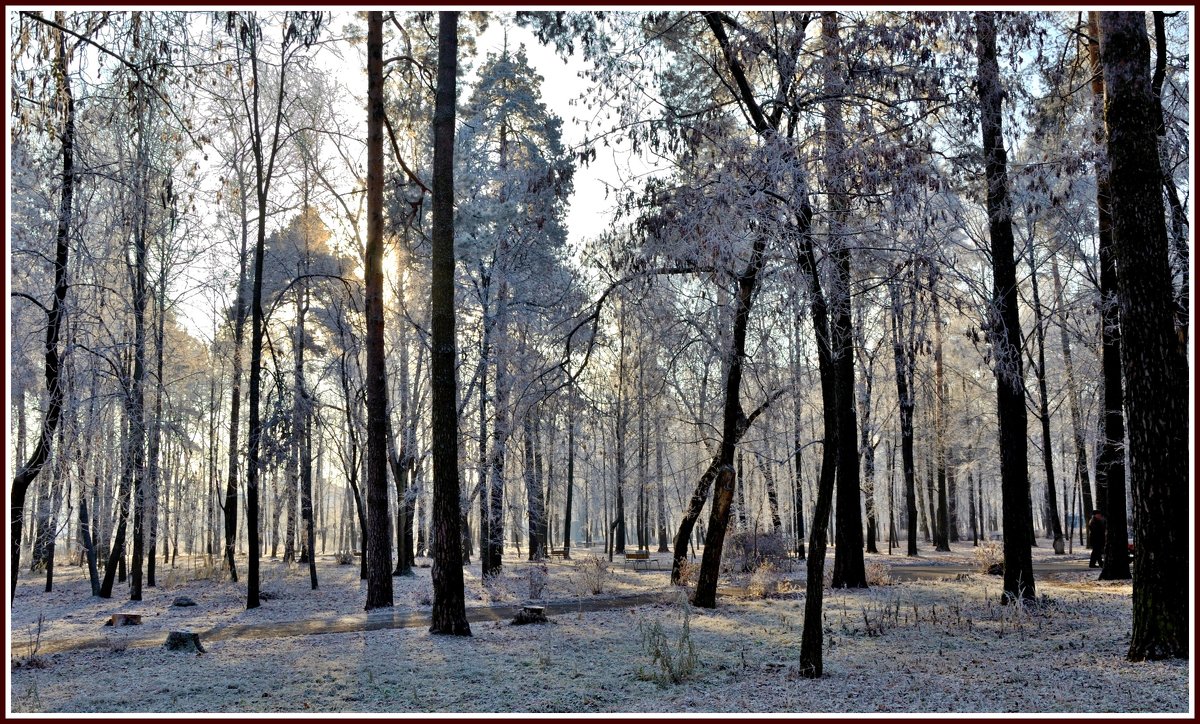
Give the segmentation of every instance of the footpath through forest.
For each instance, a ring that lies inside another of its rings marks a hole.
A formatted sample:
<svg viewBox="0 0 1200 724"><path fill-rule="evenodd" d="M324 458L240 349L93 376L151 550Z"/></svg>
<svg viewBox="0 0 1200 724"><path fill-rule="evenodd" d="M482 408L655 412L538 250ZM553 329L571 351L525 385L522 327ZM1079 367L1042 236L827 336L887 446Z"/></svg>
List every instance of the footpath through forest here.
<svg viewBox="0 0 1200 724"><path fill-rule="evenodd" d="M310 618L286 621L238 624L226 623L196 632L202 643L235 639L256 639L422 627L430 626L430 613L407 609L391 608L356 614ZM666 604L678 599L678 590L663 590L651 592L535 602L544 607L547 617L568 613L595 612L651 604ZM890 568L890 576L897 581L933 579L975 572L975 568L969 565L928 563L919 565L893 564ZM108 647L114 644L112 635L41 641L39 651L44 654ZM468 620L473 623L511 621L524 604L479 605L467 609ZM1086 560L1035 563L1034 572L1039 575L1086 570ZM133 635L121 640L123 647L142 648L162 645L165 637L160 630L152 634ZM723 598L735 598L747 595L744 588L723 586L718 592ZM110 635L115 629L105 629Z"/></svg>

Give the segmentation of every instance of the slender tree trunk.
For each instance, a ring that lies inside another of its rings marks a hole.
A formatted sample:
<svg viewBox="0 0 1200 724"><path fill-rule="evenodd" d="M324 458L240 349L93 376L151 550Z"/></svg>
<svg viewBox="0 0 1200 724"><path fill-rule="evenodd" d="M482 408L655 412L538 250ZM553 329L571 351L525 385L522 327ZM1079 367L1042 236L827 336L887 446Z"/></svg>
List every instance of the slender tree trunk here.
<svg viewBox="0 0 1200 724"><path fill-rule="evenodd" d="M746 337L755 293L759 283L759 275L765 263L766 238L760 235L754 241L751 258L744 271L738 275L738 290L734 320L732 343L729 349L721 449L718 466L731 467L734 461L736 447L752 420L744 414L740 401L740 387L745 355ZM718 498L714 497L712 513L718 517L711 517L705 539L704 551L693 604L700 607L714 608L719 568L729 512L727 500L719 508ZM730 494L735 480L728 482ZM680 553L677 541L676 557Z"/></svg>
<svg viewBox="0 0 1200 724"><path fill-rule="evenodd" d="M901 339L901 321L905 312L901 300L899 282L890 283L892 341L899 412L901 439L901 457L904 485L906 531L907 535L907 556L918 556L917 536L918 532L914 451L913 417L915 402L913 387L913 374L915 362L912 333L906 341ZM915 323L915 288L910 286L908 312L910 320L910 329Z"/></svg>
<svg viewBox="0 0 1200 724"><path fill-rule="evenodd" d="M542 494L540 477L535 452L537 437L533 420L535 413L531 408L523 421L524 435L524 476L526 487L526 511L529 543L528 552L528 559L532 561L546 558L542 533L542 512L541 508Z"/></svg>
<svg viewBox="0 0 1200 724"><path fill-rule="evenodd" d="M774 475L771 468L771 462L758 455L757 462L763 476L766 488L768 507L771 520L772 532L776 535L782 534L782 520L779 513L779 500Z"/></svg>
<svg viewBox="0 0 1200 724"><path fill-rule="evenodd" d="M1153 95L1148 75L1149 51L1144 12L1104 12L1099 14L1100 53L1105 85L1105 121L1112 209L1112 241L1118 282L1117 299L1124 347L1122 361L1124 376L1136 542L1133 587L1133 631L1128 656L1133 661L1188 657L1191 640L1188 595L1178 576L1188 567L1188 498L1189 482L1188 369L1186 341L1175 334L1175 311L1156 142ZM1107 560L1122 554L1124 539L1124 502L1109 485Z"/></svg>
<svg viewBox="0 0 1200 724"><path fill-rule="evenodd" d="M1180 286L1175 308L1176 335L1183 341L1188 337L1190 298L1190 283L1189 279L1190 251L1188 243L1190 223L1173 176L1173 171L1170 166L1166 141L1166 126L1162 103L1162 89L1166 76L1167 46L1165 25L1166 13L1162 11L1152 11L1155 32L1155 60L1151 89L1156 108L1158 150L1162 184L1170 214L1169 238L1176 257L1172 269L1173 275L1178 275Z"/></svg>
<svg viewBox="0 0 1200 724"><path fill-rule="evenodd" d="M934 448L936 467L937 490L936 494L937 506L934 529L935 550L942 552L949 552L947 477L946 422L946 402L947 386L945 382L943 364L943 324L940 311L940 299L937 287L938 271L935 265L930 264L929 289L934 320Z"/></svg>
<svg viewBox="0 0 1200 724"><path fill-rule="evenodd" d="M431 632L436 634L471 635L465 611L460 525L460 507L455 365L454 269L453 182L458 12L442 10L439 14L437 76L434 123L431 319L431 358L433 486L433 536L434 558L432 572L434 595Z"/></svg>
<svg viewBox="0 0 1200 724"><path fill-rule="evenodd" d="M1083 427L1078 384L1076 380L1070 342L1066 324L1065 299L1059 269L1057 254L1053 253L1050 256L1056 303L1060 314L1059 333L1065 373L1075 452L1075 477L1081 487L1084 507L1084 519L1090 518L1094 509L1087 460L1087 444Z"/></svg>
<svg viewBox="0 0 1200 724"><path fill-rule="evenodd" d="M802 403L799 395L796 395L793 404L793 495L794 532L797 558L804 561L806 554L804 538L805 534L803 468L803 446L801 441L802 425ZM799 353L802 320L798 303L799 293L795 295L797 303L793 316L793 333L792 366L794 378L798 379ZM799 380L795 379L797 385Z"/></svg>
<svg viewBox="0 0 1200 724"><path fill-rule="evenodd" d="M572 538L572 510L574 490L575 452L575 431L576 423L573 414L567 421L568 432L567 451L567 462L566 485L563 524L563 559L570 560L570 549Z"/></svg>
<svg viewBox="0 0 1200 724"><path fill-rule="evenodd" d="M844 159L847 149L842 116L842 96L845 91L837 13L829 12L822 15L822 36L825 42L826 64L825 85L829 99L824 104L829 199L831 215L832 254L834 265L830 295L831 324L830 329L835 365L836 400L838 417L838 441L835 556L832 584L834 588L867 588L863 550L863 541L860 478L855 401L853 330L851 315L851 252L848 238L849 202L848 175Z"/></svg>
<svg viewBox="0 0 1200 724"><path fill-rule="evenodd" d="M133 478L133 537L130 591L130 600L142 601L145 517L149 483L146 473L146 428L144 392L146 372L145 365L145 314L147 303L147 247L149 192L149 165L145 123L145 97L144 84L139 83L137 94L137 138L136 179L138 191L134 200L136 217L133 232L133 268L130 275L134 324L133 369L130 398L131 440L131 462ZM138 43L138 24L134 23L134 44Z"/></svg>
<svg viewBox="0 0 1200 724"><path fill-rule="evenodd" d="M1001 600L1007 602L1015 596L1036 601L1028 529L1030 518L1027 464L1027 426L1019 317L1012 223L1001 115L1002 93L999 72L994 14L978 11L976 18L979 89L983 148L986 161L987 207L991 245L994 291L988 324L996 365L999 435L1004 541L1004 589Z"/></svg>
<svg viewBox="0 0 1200 724"><path fill-rule="evenodd" d="M103 598L111 598L114 578L119 575L122 583L124 579L124 551L126 542L127 524L131 501L133 481L129 449L131 445L129 426L127 419L122 426L122 465L121 480L118 492L119 503L114 537L105 569L105 573L101 586L99 596Z"/></svg>
<svg viewBox="0 0 1200 724"><path fill-rule="evenodd" d="M1096 491L1095 506L1108 520L1106 542L1113 542L1117 556L1107 555L1100 577L1112 580L1128 580L1131 576L1125 545L1127 531L1125 497L1126 488L1124 399L1122 333L1124 325L1118 305L1118 275L1114 237L1113 200L1111 188L1109 159L1105 156L1096 166L1101 305L1100 310L1102 387L1098 453L1096 457ZM1104 122L1105 78L1101 57L1099 18L1097 12L1089 12L1088 54L1092 73L1092 110L1098 124ZM1106 140L1102 131L1097 131L1097 144L1104 148ZM1088 540L1090 547L1091 537L1089 529Z"/></svg>
<svg viewBox="0 0 1200 724"><path fill-rule="evenodd" d="M1037 350L1037 360L1034 366L1039 392L1039 408L1038 415L1041 427L1043 460L1046 477L1046 503L1055 554L1064 554L1065 544L1057 500L1053 456L1053 449L1050 425L1049 395L1047 388L1045 354L1045 331L1037 275L1036 253L1033 242L1033 234L1030 232L1028 243L1030 270L1030 278Z"/></svg>
<svg viewBox="0 0 1200 724"><path fill-rule="evenodd" d="M866 552L871 553L878 553L876 542L878 529L875 501L875 450L876 444L873 439L872 397L874 376L874 352L867 353L864 325L861 319L855 329L857 356L863 367L862 374L862 382L858 387L858 400L861 418L859 450L863 473L863 493L866 516Z"/></svg>
<svg viewBox="0 0 1200 724"><path fill-rule="evenodd" d="M225 560L232 581L237 582L238 578L235 562L235 546L238 535L237 526L237 501L238 455L240 444L241 383L243 368L242 354L247 310L246 298L247 258L249 242L248 202L246 180L239 162L236 169L238 178L241 237L237 291L234 315L234 335L230 401L230 431L228 447L228 465L224 506Z"/></svg>
<svg viewBox="0 0 1200 724"><path fill-rule="evenodd" d="M367 434L366 446L367 540L367 591L366 610L393 606L391 571L391 534L387 487L387 393L384 347L383 272L383 177L382 130L384 121L382 54L382 12L368 13L367 65L368 69L368 166L367 195L368 223L365 267Z"/></svg>

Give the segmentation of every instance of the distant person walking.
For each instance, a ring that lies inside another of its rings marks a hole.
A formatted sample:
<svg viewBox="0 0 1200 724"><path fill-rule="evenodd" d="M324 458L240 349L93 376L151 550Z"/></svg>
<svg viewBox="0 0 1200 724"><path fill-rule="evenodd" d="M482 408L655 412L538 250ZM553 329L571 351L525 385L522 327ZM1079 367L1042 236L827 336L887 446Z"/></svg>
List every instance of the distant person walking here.
<svg viewBox="0 0 1200 724"><path fill-rule="evenodd" d="M1091 557L1089 563L1089 568L1102 567L1103 563L1102 559L1105 543L1106 519L1100 511L1095 511L1092 518L1089 522L1088 527L1091 545Z"/></svg>

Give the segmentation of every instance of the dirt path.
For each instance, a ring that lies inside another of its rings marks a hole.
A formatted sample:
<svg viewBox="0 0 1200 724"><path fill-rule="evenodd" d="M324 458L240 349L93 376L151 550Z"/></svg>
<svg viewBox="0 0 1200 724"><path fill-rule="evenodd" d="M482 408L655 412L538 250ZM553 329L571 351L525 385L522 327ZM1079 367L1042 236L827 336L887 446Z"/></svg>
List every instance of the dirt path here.
<svg viewBox="0 0 1200 724"><path fill-rule="evenodd" d="M242 624L223 624L198 632L202 644L240 638L270 638L430 626L429 613L407 610L385 609L357 614L268 623ZM679 594L674 591L655 592L583 599L550 601L542 603L548 616L577 612L591 612L673 601ZM116 630L106 627L106 635L84 638L42 641L38 652L43 655L121 644L128 648L142 648L162 645L167 634L163 631L118 638L111 635ZM470 622L511 621L522 604L505 604L467 608L467 617Z"/></svg>
<svg viewBox="0 0 1200 724"><path fill-rule="evenodd" d="M373 612L265 623L238 624L228 623L198 631L202 643L239 639L255 639L421 627L430 626L430 613L408 609L386 609ZM48 640L40 642L39 653L44 655L77 650L115 646L142 648L163 645L166 631L135 633L124 627L120 629L103 628L101 635L82 638ZM577 612L592 612L657 603L673 602L679 594L673 590L624 595L550 601L542 603L548 616ZM934 580L977 571L974 567L962 564L895 564L890 566L891 576L898 581ZM521 607L519 603L467 608L467 617L471 623L511 621ZM1087 560L1034 563L1034 573L1040 575L1087 570ZM718 594L727 599L746 595L743 589L722 587Z"/></svg>
<svg viewBox="0 0 1200 724"><path fill-rule="evenodd" d="M936 579L967 573L978 573L978 569L974 566L959 564L894 564L889 567L892 578L901 581L910 581ZM1033 571L1036 577L1048 574L1077 572L1087 570L1087 559L1044 563L1033 563Z"/></svg>

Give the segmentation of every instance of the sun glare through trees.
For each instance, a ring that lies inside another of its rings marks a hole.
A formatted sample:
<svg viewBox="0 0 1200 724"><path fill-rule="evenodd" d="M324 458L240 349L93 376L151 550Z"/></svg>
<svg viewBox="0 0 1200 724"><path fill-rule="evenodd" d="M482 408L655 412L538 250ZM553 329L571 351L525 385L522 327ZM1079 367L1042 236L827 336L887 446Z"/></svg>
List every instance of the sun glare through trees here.
<svg viewBox="0 0 1200 724"><path fill-rule="evenodd" d="M830 713L1192 713L1190 56L1194 11L714 10L310 10L8 10L8 239L9 713Z"/></svg>

